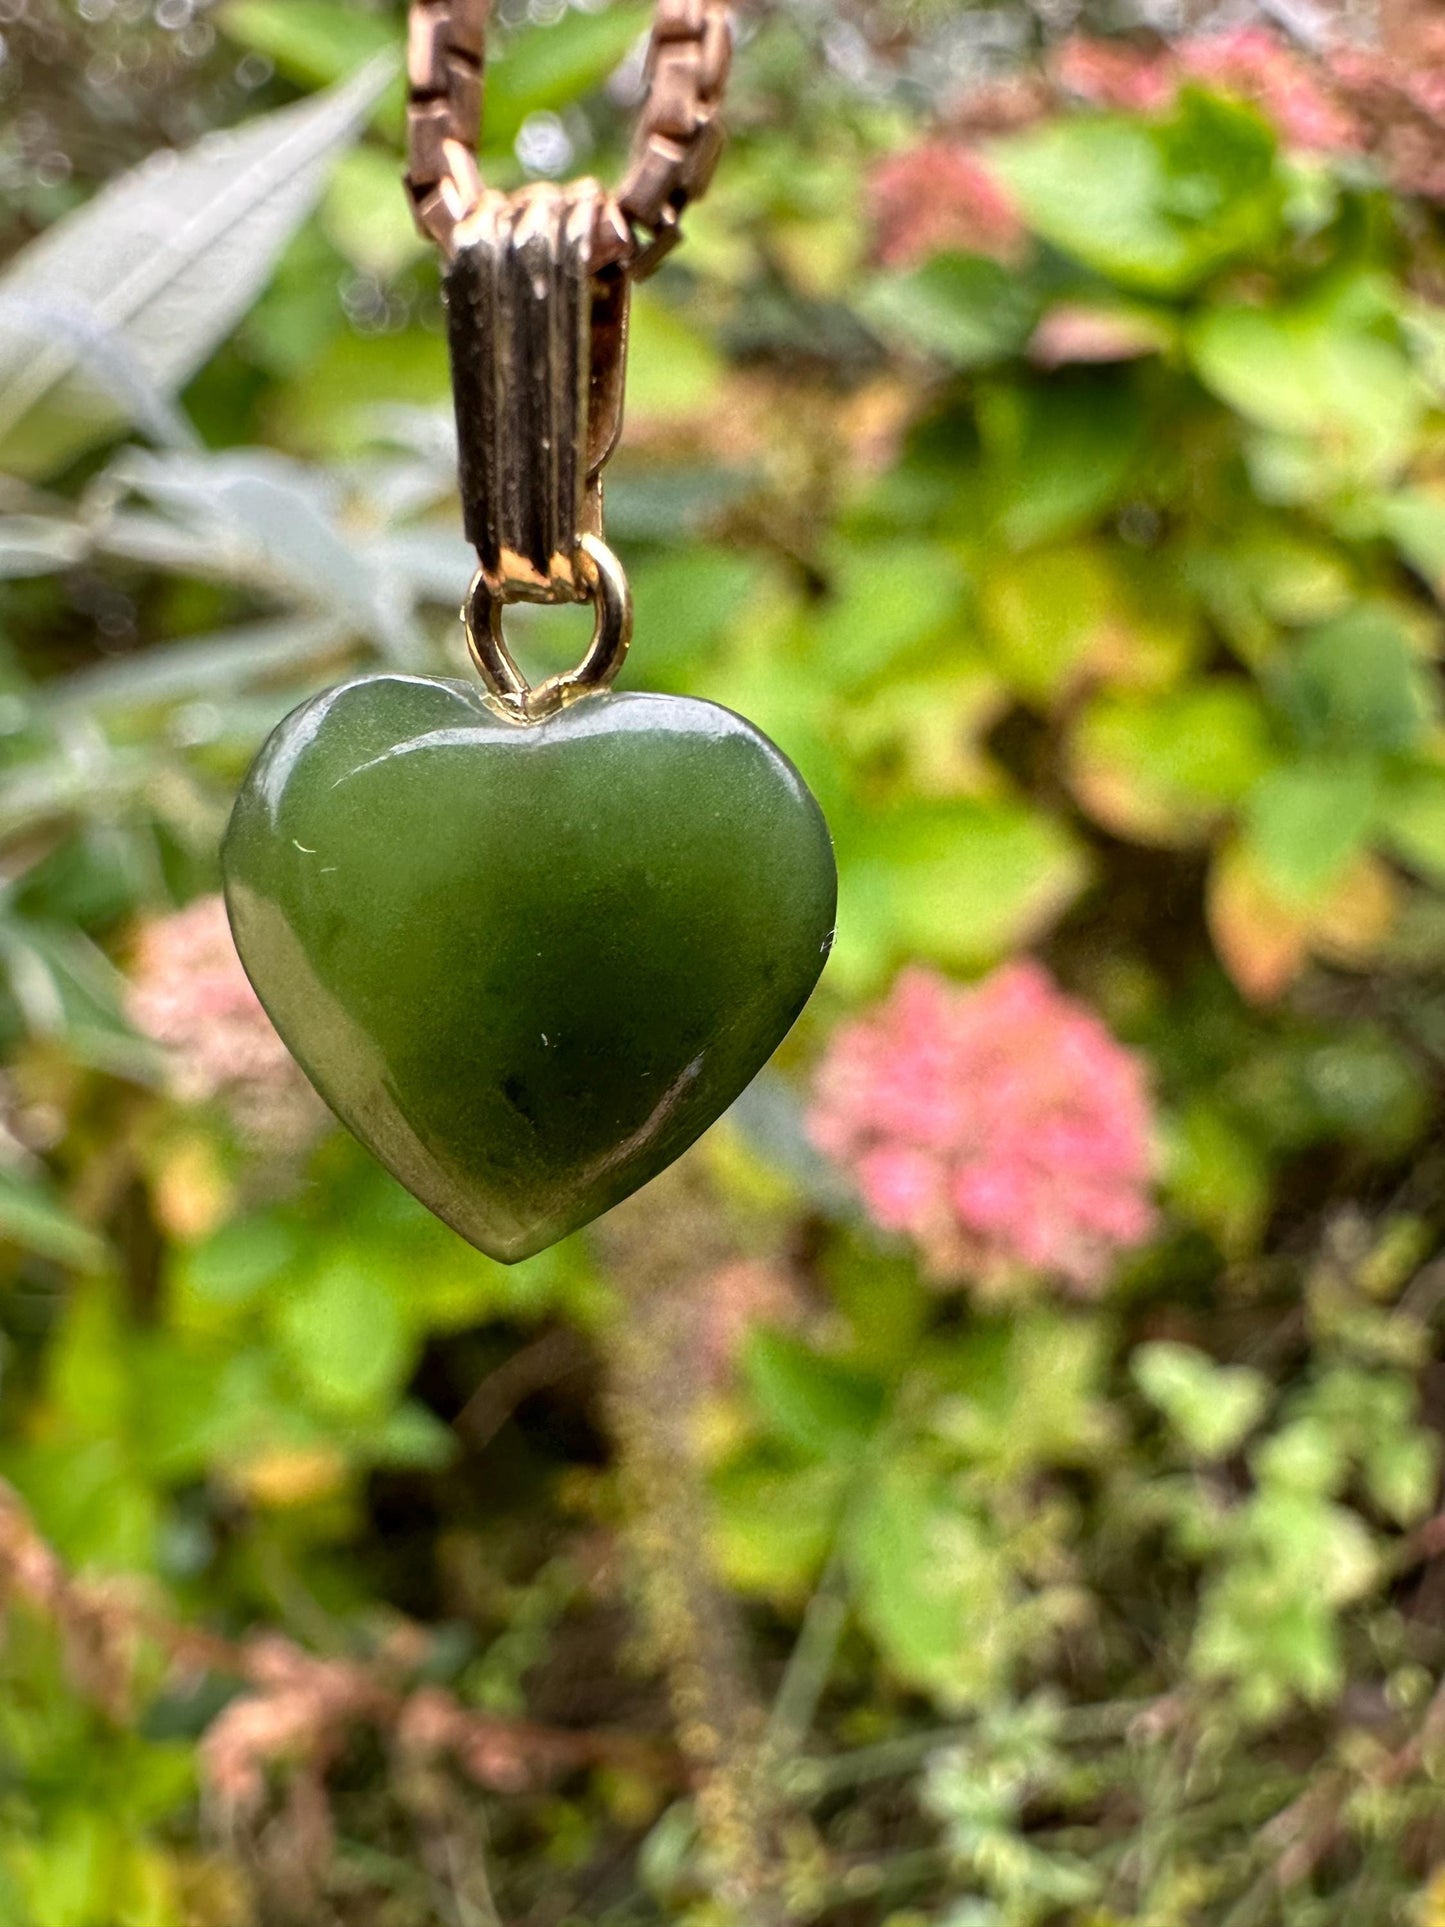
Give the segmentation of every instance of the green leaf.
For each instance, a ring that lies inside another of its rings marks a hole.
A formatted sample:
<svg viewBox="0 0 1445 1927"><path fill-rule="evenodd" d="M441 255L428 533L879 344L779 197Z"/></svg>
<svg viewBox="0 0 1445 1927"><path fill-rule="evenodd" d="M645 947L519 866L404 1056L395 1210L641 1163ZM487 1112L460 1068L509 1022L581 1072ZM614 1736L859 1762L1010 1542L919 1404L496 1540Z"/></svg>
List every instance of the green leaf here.
<svg viewBox="0 0 1445 1927"><path fill-rule="evenodd" d="M881 542L840 544L828 561L829 595L812 618L810 638L818 676L834 687L852 689L890 672L904 659L952 642L965 627L969 581L958 555L943 544L907 538Z"/></svg>
<svg viewBox="0 0 1445 1927"><path fill-rule="evenodd" d="M8 1855L30 1900L21 1923L44 1920L47 1927L92 1927L112 1904L115 1871L121 1842L112 1816L75 1806L61 1812L51 1827L15 1844Z"/></svg>
<svg viewBox="0 0 1445 1927"><path fill-rule="evenodd" d="M1104 1394L1106 1330L1098 1320L1041 1311L1023 1312L1008 1322L977 1323L960 1342L940 1342L928 1357L929 1366L949 1396L939 1409L934 1429L955 1447L968 1464L1000 1482L1028 1478L1047 1468L1083 1465L1096 1461L1113 1440L1115 1429Z"/></svg>
<svg viewBox="0 0 1445 1927"><path fill-rule="evenodd" d="M976 968L1034 940L1062 913L1083 885L1088 870L1083 852L1055 819L1019 803L963 801L951 804L908 804L836 827L840 875L839 935L830 966L834 980L858 991L876 982L893 964L910 957L926 957L957 968Z"/></svg>
<svg viewBox="0 0 1445 1927"><path fill-rule="evenodd" d="M907 274L877 276L866 283L856 305L864 320L886 341L961 369L982 369L1021 351L1038 319L1038 299L1014 270L985 257L944 253Z"/></svg>
<svg viewBox="0 0 1445 1927"><path fill-rule="evenodd" d="M980 398L980 421L987 454L986 479L994 523L1006 543L1015 548L1061 539L1087 526L1123 500L1148 454L1150 425L1136 382L1112 372L1084 371L1055 375L1045 383L996 389Z"/></svg>
<svg viewBox="0 0 1445 1927"><path fill-rule="evenodd" d="M1244 579L1249 593L1268 622L1299 626L1330 619L1346 610L1357 594L1345 551L1282 523L1261 519L1231 546L1229 558Z"/></svg>
<svg viewBox="0 0 1445 1927"><path fill-rule="evenodd" d="M1271 1388L1263 1374L1244 1366L1221 1366L1193 1347L1164 1340L1142 1345L1133 1353L1132 1372L1143 1393L1161 1410L1192 1455L1211 1461L1231 1456L1260 1421L1267 1408Z"/></svg>
<svg viewBox="0 0 1445 1927"><path fill-rule="evenodd" d="M1202 838L1263 774L1272 756L1264 710L1252 686L1240 680L1215 678L1179 690L1150 694L1123 691L1099 694L1081 713L1069 738L1069 784L1096 820L1129 840L1167 847L1192 844Z"/></svg>
<svg viewBox="0 0 1445 1927"><path fill-rule="evenodd" d="M994 559L981 585L980 601L991 657L1018 695L1038 706L1055 705L1067 698L1091 672L1127 684L1153 686L1176 679L1194 652L1197 622L1166 569L1131 570L1120 554L1100 543L1079 541Z"/></svg>
<svg viewBox="0 0 1445 1927"><path fill-rule="evenodd" d="M713 1515L710 1532L713 1555L726 1581L746 1593L785 1600L807 1599L832 1547L849 1478L846 1468L824 1461L786 1470L751 1457L724 1468L713 1480Z"/></svg>
<svg viewBox="0 0 1445 1927"><path fill-rule="evenodd" d="M183 1293L204 1305L230 1309L246 1305L270 1288L294 1276L302 1247L294 1230L275 1214L239 1218L225 1224L200 1243L175 1255L176 1282Z"/></svg>
<svg viewBox="0 0 1445 1927"><path fill-rule="evenodd" d="M363 1258L344 1252L332 1257L280 1307L276 1322L279 1341L299 1379L320 1405L339 1414L361 1414L375 1408L392 1394L409 1368L412 1348L395 1300Z"/></svg>
<svg viewBox="0 0 1445 1927"><path fill-rule="evenodd" d="M650 24L653 9L647 0L617 0L599 11L568 8L553 25L535 26L507 38L499 47L489 50L483 135L488 150L510 148L525 121L532 113L561 110L602 84L623 61Z"/></svg>
<svg viewBox="0 0 1445 1927"><path fill-rule="evenodd" d="M1436 1501L1440 1486L1441 1446L1435 1435L1419 1427L1396 1429L1388 1436L1366 1442L1362 1469L1371 1500L1396 1524L1408 1528L1428 1516Z"/></svg>
<svg viewBox="0 0 1445 1927"><path fill-rule="evenodd" d="M718 403L725 363L705 334L652 289L644 286L633 295L629 319L627 404L629 417L656 423L690 419ZM664 475L663 488L675 489L676 484ZM655 538L659 532L655 525L645 531ZM708 470L709 485L716 480L715 470Z"/></svg>
<svg viewBox="0 0 1445 1927"><path fill-rule="evenodd" d="M994 658L1010 683L1023 697L1046 703L1068 692L1076 683L1105 634L1114 605L1115 584L1104 558L1093 548L1081 545L1040 550L996 563L982 588L982 605Z"/></svg>
<svg viewBox="0 0 1445 1927"><path fill-rule="evenodd" d="M1233 1257L1255 1250L1267 1224L1272 1200L1271 1173L1265 1153L1221 1108L1202 1097L1190 1103L1175 1124L1170 1145L1168 1180L1169 1196L1174 1205L1206 1230L1225 1254Z"/></svg>
<svg viewBox="0 0 1445 1927"><path fill-rule="evenodd" d="M435 1471L447 1465L456 1456L457 1442L454 1432L425 1406L408 1400L388 1416L379 1431L368 1440L371 1463L392 1468Z"/></svg>
<svg viewBox="0 0 1445 1927"><path fill-rule="evenodd" d="M1438 598L1445 592L1445 496L1425 489L1405 489L1381 503L1379 509L1380 525L1406 562L1423 578Z"/></svg>
<svg viewBox="0 0 1445 1927"><path fill-rule="evenodd" d="M1445 886L1445 769L1425 765L1399 773L1389 781L1380 803L1380 829L1386 841L1401 860L1438 885Z"/></svg>
<svg viewBox="0 0 1445 1927"><path fill-rule="evenodd" d="M1284 1583L1265 1559L1227 1566L1219 1579L1205 1590L1189 1658L1190 1669L1205 1681L1231 1681L1246 1719L1261 1723L1277 1718L1296 1696L1312 1704L1326 1704L1336 1697L1344 1680L1336 1608L1317 1590L1312 1592ZM1320 1551L1348 1557L1363 1550L1364 1529L1351 1514L1343 1514L1337 1543L1321 1545Z"/></svg>
<svg viewBox="0 0 1445 1927"><path fill-rule="evenodd" d="M1261 1469L1262 1454L1256 1454L1255 1467L1264 1487L1254 1502L1250 1524L1252 1535L1268 1554L1279 1575L1293 1581L1306 1596L1318 1597L1333 1605L1346 1605L1362 1597L1378 1576L1380 1560L1377 1547L1364 1521L1351 1508L1318 1501L1318 1488L1307 1483L1297 1488L1282 1478L1280 1490L1270 1490L1272 1475Z"/></svg>
<svg viewBox="0 0 1445 1927"><path fill-rule="evenodd" d="M809 1456L830 1460L845 1460L858 1455L871 1438L883 1413L884 1391L877 1379L816 1351L785 1333L761 1328L751 1335L744 1354L744 1371L751 1393L765 1420L778 1436Z"/></svg>
<svg viewBox="0 0 1445 1927"><path fill-rule="evenodd" d="M1009 1565L977 1516L959 1502L955 1484L918 1457L900 1455L884 1467L855 1518L848 1540L848 1557L859 1616L891 1668L905 1683L928 1691L946 1706L962 1706L997 1690L1011 1603Z"/></svg>
<svg viewBox="0 0 1445 1927"><path fill-rule="evenodd" d="M1276 434L1318 444L1332 465L1360 480L1391 472L1410 450L1424 397L1402 345L1375 326L1366 291L1347 288L1324 299L1266 306L1222 306L1204 311L1189 334L1189 349L1196 369L1204 383L1247 419Z"/></svg>
<svg viewBox="0 0 1445 1927"><path fill-rule="evenodd" d="M133 1394L126 1353L130 1330L111 1280L94 1280L72 1295L60 1335L47 1356L47 1387L53 1407L52 1415L70 1435L103 1439L109 1446L124 1438L130 1429Z"/></svg>
<svg viewBox="0 0 1445 1927"><path fill-rule="evenodd" d="M174 439L189 432L168 412L169 402L242 318L269 277L284 246L314 205L333 159L349 143L395 67L388 57L330 93L258 118L237 132L211 134L163 165L145 164L116 181L23 250L0 277L0 460L16 473L41 476L130 423Z"/></svg>
<svg viewBox="0 0 1445 1927"><path fill-rule="evenodd" d="M134 1389L134 1446L137 1460L152 1480L174 1484L201 1477L232 1460L241 1441L249 1442L264 1412L235 1394L255 1389L255 1379L232 1370L233 1359L224 1345L204 1350L188 1337L185 1341L168 1333L146 1333L127 1347L127 1365Z"/></svg>
<svg viewBox="0 0 1445 1927"><path fill-rule="evenodd" d="M375 145L361 145L344 154L336 164L322 207L321 225L334 246L357 268L388 281L424 253L427 245L416 228L407 197L401 190L397 157Z"/></svg>
<svg viewBox="0 0 1445 1927"><path fill-rule="evenodd" d="M1199 93L1185 93L1169 119L1152 124L1138 118L1099 116L1062 118L997 145L990 155L1037 235L1124 288L1163 295L1183 295L1231 258L1267 245L1278 227L1282 196L1272 135L1254 110Z"/></svg>
<svg viewBox="0 0 1445 1927"><path fill-rule="evenodd" d="M415 325L394 333L362 335L343 327L314 350L290 344L295 360L275 363L288 378L271 389L268 407L272 420L285 424L286 447L331 458L352 457L374 448L376 422L386 404L438 410L450 405L447 360L435 335ZM284 313L275 320L271 331L277 341L289 340L292 323ZM247 327L248 345L257 319L267 311L265 303Z"/></svg>
<svg viewBox="0 0 1445 1927"><path fill-rule="evenodd" d="M1429 1123L1432 1112L1430 1089L1421 1066L1406 1046L1382 1027L1362 1023L1334 1034L1303 1055L1300 1067L1304 1092L1314 1111L1320 1135L1338 1137L1359 1145L1377 1158L1395 1158L1407 1150Z"/></svg>
<svg viewBox="0 0 1445 1927"><path fill-rule="evenodd" d="M340 81L395 45L395 23L389 15L363 11L340 0L226 0L211 16L229 39L270 59L284 77L305 87L326 87ZM403 200L399 184L394 187L398 203Z"/></svg>
<svg viewBox="0 0 1445 1927"><path fill-rule="evenodd" d="M1396 751L1408 749L1420 739L1438 710L1438 692L1395 614L1385 606L1366 604L1317 627L1279 659L1273 678L1275 697L1305 745L1354 757L1367 750Z"/></svg>
<svg viewBox="0 0 1445 1927"><path fill-rule="evenodd" d="M1375 825L1378 788L1375 768L1367 761L1314 760L1281 766L1262 778L1250 793L1245 811L1245 840L1266 881L1285 898L1304 903L1321 901L1337 886L1368 843Z"/></svg>
<svg viewBox="0 0 1445 1927"><path fill-rule="evenodd" d="M669 551L641 561L631 571L636 634L646 639L650 686L668 687L670 680L694 686L707 671L707 657L744 616L763 574L754 554L700 544L679 552Z"/></svg>
<svg viewBox="0 0 1445 1927"><path fill-rule="evenodd" d="M74 1270L93 1272L103 1269L109 1259L105 1241L70 1212L46 1184L0 1168L0 1240Z"/></svg>
<svg viewBox="0 0 1445 1927"><path fill-rule="evenodd" d="M31 1510L44 1537L70 1564L137 1573L153 1569L160 1510L155 1488L138 1477L117 1435L73 1437L67 1434L10 1445L4 1460L5 1475L10 1478Z"/></svg>
<svg viewBox="0 0 1445 1927"><path fill-rule="evenodd" d="M845 1318L856 1355L881 1376L890 1380L909 1364L936 1302L911 1258L904 1254L884 1255L871 1241L843 1237L835 1241L823 1256L823 1277L830 1295Z"/></svg>
<svg viewBox="0 0 1445 1927"><path fill-rule="evenodd" d="M1341 579L1330 599L1306 605L1301 612L1287 606L1282 613L1275 605L1273 593L1276 583L1274 529L1242 535L1222 548L1204 547L1193 556L1193 578L1205 609L1236 657L1253 669L1268 661L1277 648L1277 621L1297 622L1322 619L1336 613L1350 600L1348 577L1342 567L1336 571ZM1309 577L1303 578L1308 593Z"/></svg>
<svg viewBox="0 0 1445 1927"><path fill-rule="evenodd" d="M835 747L855 770L858 787L891 796L988 796L998 790L998 769L988 752L987 733L1010 711L1010 692L980 649L953 640L933 652L931 665L905 666L833 710L829 719Z"/></svg>

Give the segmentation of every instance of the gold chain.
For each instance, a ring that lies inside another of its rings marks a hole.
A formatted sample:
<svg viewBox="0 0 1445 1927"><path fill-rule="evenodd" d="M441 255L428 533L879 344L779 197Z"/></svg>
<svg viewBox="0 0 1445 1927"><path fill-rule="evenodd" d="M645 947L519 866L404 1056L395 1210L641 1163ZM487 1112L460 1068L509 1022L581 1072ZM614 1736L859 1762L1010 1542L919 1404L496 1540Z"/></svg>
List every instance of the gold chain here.
<svg viewBox="0 0 1445 1927"><path fill-rule="evenodd" d="M592 250L594 271L618 263L636 278L645 278L679 239L682 212L707 189L724 141L720 110L731 59L731 26L728 0L658 0L646 62L647 89L622 186L601 202ZM408 188L419 228L450 257L458 225L475 209L484 191L477 160L482 111L485 31L492 0L413 0L409 27Z"/></svg>

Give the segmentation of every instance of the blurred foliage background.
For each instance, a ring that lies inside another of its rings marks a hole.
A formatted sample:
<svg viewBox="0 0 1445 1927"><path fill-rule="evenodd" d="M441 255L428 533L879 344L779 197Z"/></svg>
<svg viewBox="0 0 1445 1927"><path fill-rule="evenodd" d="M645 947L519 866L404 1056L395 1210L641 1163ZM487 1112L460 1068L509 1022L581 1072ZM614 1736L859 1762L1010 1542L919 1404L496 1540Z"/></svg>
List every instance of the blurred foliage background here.
<svg viewBox="0 0 1445 1927"><path fill-rule="evenodd" d="M817 997L773 1066L688 1160L588 1235L506 1271L428 1219L318 1110L248 997L216 901L216 844L235 785L267 729L307 692L367 663L462 674L456 606L471 565L458 531L437 267L411 232L399 184L401 7L384 0L0 0L0 1606L0 1921L7 1927L601 1927L813 1920L835 1927L1439 1927L1445 1920L1445 1516L1439 1512L1445 1306L1445 750L1438 665L1445 558L1445 54L1427 8L1271 10L1280 33L1223 9L770 4L743 18L725 163L681 250L636 299L627 441L609 473L609 525L639 605L629 682L729 703L793 755L830 815L843 885L837 947ZM639 85L645 1L502 3L484 150L489 179L616 170ZM537 665L576 655L575 621L517 624Z"/></svg>

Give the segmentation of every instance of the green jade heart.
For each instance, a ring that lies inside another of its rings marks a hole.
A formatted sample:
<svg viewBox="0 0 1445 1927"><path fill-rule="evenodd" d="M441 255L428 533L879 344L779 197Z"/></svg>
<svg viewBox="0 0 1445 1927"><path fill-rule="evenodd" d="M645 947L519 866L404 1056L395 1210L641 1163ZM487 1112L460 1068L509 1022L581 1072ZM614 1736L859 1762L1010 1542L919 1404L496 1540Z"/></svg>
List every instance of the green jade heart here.
<svg viewBox="0 0 1445 1927"><path fill-rule="evenodd" d="M816 984L832 940L836 871L823 815L792 764L748 722L711 703L654 694L597 694L526 727L498 717L468 684L389 674L357 678L304 703L273 731L242 787L222 849L227 901L241 961L278 1031L333 1110L409 1190L476 1247L508 1263L538 1252L616 1203L673 1161L742 1091L788 1031Z"/></svg>

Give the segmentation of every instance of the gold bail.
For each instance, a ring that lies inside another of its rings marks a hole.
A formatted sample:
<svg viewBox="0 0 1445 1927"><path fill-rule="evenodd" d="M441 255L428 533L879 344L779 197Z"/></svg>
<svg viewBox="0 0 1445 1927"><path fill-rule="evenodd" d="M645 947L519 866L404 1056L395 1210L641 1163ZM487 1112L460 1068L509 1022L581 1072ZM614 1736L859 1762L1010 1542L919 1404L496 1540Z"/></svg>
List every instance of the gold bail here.
<svg viewBox="0 0 1445 1927"><path fill-rule="evenodd" d="M460 483L466 533L479 555L481 581L499 600L584 600L593 592L592 574L581 548L583 536L602 537L600 472L620 435L626 343L628 279L617 265L596 269L615 210L599 184L585 179L565 186L537 183L510 195L487 192L459 226L445 284L458 438Z"/></svg>

